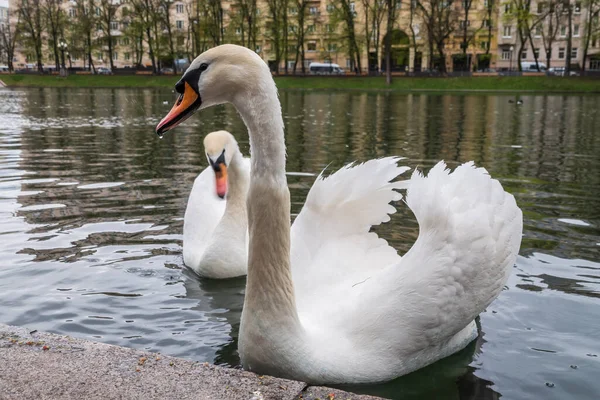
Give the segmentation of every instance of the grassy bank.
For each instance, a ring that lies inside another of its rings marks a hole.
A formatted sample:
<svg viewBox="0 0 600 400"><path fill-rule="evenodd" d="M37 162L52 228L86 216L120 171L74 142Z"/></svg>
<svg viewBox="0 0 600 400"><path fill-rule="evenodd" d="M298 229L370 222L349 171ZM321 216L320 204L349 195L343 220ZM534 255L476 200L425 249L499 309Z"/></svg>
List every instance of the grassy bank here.
<svg viewBox="0 0 600 400"><path fill-rule="evenodd" d="M568 78L531 76L527 77L422 78L400 77L395 77L391 88L386 86L384 77L275 77L278 87L282 89L377 90L391 89L398 91L499 91L574 92L600 93L600 79L584 78ZM65 87L88 88L98 87L107 88L156 88L161 87L172 88L177 80L178 76L114 76L72 75L67 78L61 78L57 76L22 75L0 75L0 80L4 81L9 87Z"/></svg>

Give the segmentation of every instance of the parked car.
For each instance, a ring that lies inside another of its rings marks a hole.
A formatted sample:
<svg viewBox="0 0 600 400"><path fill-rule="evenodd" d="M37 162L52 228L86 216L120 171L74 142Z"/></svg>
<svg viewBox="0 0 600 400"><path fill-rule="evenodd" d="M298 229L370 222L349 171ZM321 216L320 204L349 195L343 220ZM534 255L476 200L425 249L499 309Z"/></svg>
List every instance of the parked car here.
<svg viewBox="0 0 600 400"><path fill-rule="evenodd" d="M525 72L538 72L538 69L535 62L532 62L525 61L521 62L522 71ZM547 70L545 63L539 62L538 61L539 71L543 72Z"/></svg>
<svg viewBox="0 0 600 400"><path fill-rule="evenodd" d="M96 74L103 75L111 75L112 73L112 72L109 68L103 67L99 67L97 68L96 69Z"/></svg>
<svg viewBox="0 0 600 400"><path fill-rule="evenodd" d="M174 72L173 68L162 68L160 71L161 74L173 74Z"/></svg>
<svg viewBox="0 0 600 400"><path fill-rule="evenodd" d="M314 62L309 64L309 73L317 75L344 75L345 71L337 64L331 63L316 63Z"/></svg>
<svg viewBox="0 0 600 400"><path fill-rule="evenodd" d="M548 69L548 73L549 75L560 76L565 76L565 68L563 67L552 67ZM570 71L569 76L579 76L579 72L575 71Z"/></svg>

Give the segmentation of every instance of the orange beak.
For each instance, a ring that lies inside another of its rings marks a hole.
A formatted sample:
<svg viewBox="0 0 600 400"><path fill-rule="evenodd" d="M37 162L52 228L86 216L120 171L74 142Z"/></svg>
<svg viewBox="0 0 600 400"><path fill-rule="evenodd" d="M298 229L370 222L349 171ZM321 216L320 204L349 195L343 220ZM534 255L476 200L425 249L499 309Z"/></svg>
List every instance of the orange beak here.
<svg viewBox="0 0 600 400"><path fill-rule="evenodd" d="M156 127L156 131L159 136L161 136L169 130L177 126L191 116L201 105L201 100L199 94L186 82L184 82L184 92L179 97L177 101L170 111L160 122Z"/></svg>
<svg viewBox="0 0 600 400"><path fill-rule="evenodd" d="M224 198L227 192L227 166L223 163L219 163L221 164L217 164L217 168L215 168L216 186L216 190L217 194L220 198Z"/></svg>

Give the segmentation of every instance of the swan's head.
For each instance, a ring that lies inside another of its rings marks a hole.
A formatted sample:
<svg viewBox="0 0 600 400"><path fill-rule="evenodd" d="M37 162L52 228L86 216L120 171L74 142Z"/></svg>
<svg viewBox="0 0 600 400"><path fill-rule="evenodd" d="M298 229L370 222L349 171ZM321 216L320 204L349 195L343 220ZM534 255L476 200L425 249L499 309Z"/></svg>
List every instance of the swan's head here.
<svg viewBox="0 0 600 400"><path fill-rule="evenodd" d="M215 131L207 135L204 140L204 146L208 162L215 172L216 182L216 192L219 197L224 198L227 192L227 167L231 162L235 153L239 150L238 145L233 135L226 131Z"/></svg>
<svg viewBox="0 0 600 400"><path fill-rule="evenodd" d="M180 95L174 106L155 128L158 136L175 127L188 118L197 110L224 103L235 103L236 98L255 90L258 84L265 80L265 74L270 77L270 72L266 63L254 52L247 48L231 44L227 44L210 49L198 56L175 85L175 90Z"/></svg>

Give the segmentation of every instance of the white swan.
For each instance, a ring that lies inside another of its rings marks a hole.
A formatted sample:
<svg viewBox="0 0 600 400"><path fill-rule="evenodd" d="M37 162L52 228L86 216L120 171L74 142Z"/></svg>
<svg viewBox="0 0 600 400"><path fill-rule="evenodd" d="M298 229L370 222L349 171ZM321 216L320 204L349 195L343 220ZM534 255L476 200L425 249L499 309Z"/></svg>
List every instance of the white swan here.
<svg viewBox="0 0 600 400"><path fill-rule="evenodd" d="M157 133L161 134L174 127L198 109L228 102L236 107L249 129L251 152L251 181L248 194L249 252L247 286L238 344L243 367L248 370L315 383L365 383L386 381L428 365L465 347L477 334L474 320L500 293L518 253L522 230L522 215L512 196L504 191L499 182L490 178L486 171L469 163L456 168L451 174L441 162L425 177L417 172L412 175L406 201L418 220L420 232L415 244L402 258L369 231L369 226L387 220L393 191L380 183L396 173L374 173L366 178L371 201L356 201L351 193L340 193L339 204L329 209L316 208L310 195L293 229L294 238L301 236L311 252L304 252L300 246L292 252L294 271L290 268L290 198L286 182L283 122L275 85L268 67L256 53L238 46L225 44L207 51L195 59L176 86L180 99L157 127ZM329 224L309 225L301 222L308 215L324 216L335 213ZM352 190L362 191L363 178Z"/></svg>
<svg viewBox="0 0 600 400"><path fill-rule="evenodd" d="M183 239L183 253L184 263L199 275L207 278L222 279L246 275L247 267L247 221L246 200L250 177L250 160L243 157L233 136L228 131L216 131L207 135L203 141L209 166L195 180L188 201L184 218Z"/></svg>

